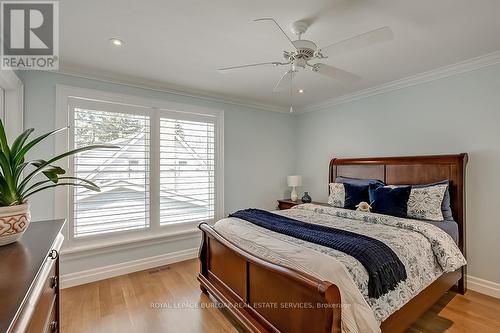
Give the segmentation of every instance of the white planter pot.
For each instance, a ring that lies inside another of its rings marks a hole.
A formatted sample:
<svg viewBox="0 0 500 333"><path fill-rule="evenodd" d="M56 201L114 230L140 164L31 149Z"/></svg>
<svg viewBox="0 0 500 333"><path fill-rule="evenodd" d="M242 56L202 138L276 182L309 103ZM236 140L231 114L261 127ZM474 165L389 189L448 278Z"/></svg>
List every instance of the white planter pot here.
<svg viewBox="0 0 500 333"><path fill-rule="evenodd" d="M0 246L6 245L14 242L18 240L23 234L27 228L31 218L29 210L29 203L24 203L26 204L4 207L0 207Z"/></svg>

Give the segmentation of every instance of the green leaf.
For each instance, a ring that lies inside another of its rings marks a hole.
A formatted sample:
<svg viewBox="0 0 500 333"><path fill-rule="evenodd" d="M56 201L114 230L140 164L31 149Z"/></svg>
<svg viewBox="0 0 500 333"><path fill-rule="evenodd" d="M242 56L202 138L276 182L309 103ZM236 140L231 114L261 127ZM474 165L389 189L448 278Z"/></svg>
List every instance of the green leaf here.
<svg viewBox="0 0 500 333"><path fill-rule="evenodd" d="M8 192L8 185L4 177L2 176L4 175L0 175L0 191L2 194Z"/></svg>
<svg viewBox="0 0 500 333"><path fill-rule="evenodd" d="M6 175L6 173L10 173L10 164L3 151L0 151L0 165L2 168L2 173L5 177ZM6 168L6 170L3 169Z"/></svg>
<svg viewBox="0 0 500 333"><path fill-rule="evenodd" d="M38 168L39 167L45 163L46 163L46 160L40 159L39 160L35 160L29 163L32 165Z"/></svg>
<svg viewBox="0 0 500 333"><path fill-rule="evenodd" d="M6 136L4 127L3 123L0 118L0 147L7 160L10 160L10 150Z"/></svg>
<svg viewBox="0 0 500 333"><path fill-rule="evenodd" d="M18 165L17 165L16 169L14 172L13 179L14 177L14 183L17 184L18 184L19 179L22 174L23 171L28 164L29 166L29 163L24 163L24 162Z"/></svg>
<svg viewBox="0 0 500 333"><path fill-rule="evenodd" d="M31 148L32 148L41 141L48 137L49 136L57 133L67 129L70 127L68 126L67 126L47 133L38 137L31 141L19 150L13 158L15 165L19 164L24 157Z"/></svg>
<svg viewBox="0 0 500 333"><path fill-rule="evenodd" d="M2 170L2 174L8 184L10 184L12 180L12 174L9 161L5 155L1 150L0 153L0 167Z"/></svg>
<svg viewBox="0 0 500 333"><path fill-rule="evenodd" d="M49 166L48 168L43 171L43 173L47 178L57 184L59 177L60 174L65 174L66 172L65 170L59 167L53 166Z"/></svg>
<svg viewBox="0 0 500 333"><path fill-rule="evenodd" d="M119 148L118 146L110 145L93 145L79 148L66 152L55 157L38 165L37 169L36 169L24 178L24 180L19 184L18 188L20 192L23 192L27 184L31 179L39 174L44 171L44 169L52 163L57 161L68 156L95 149L112 149Z"/></svg>
<svg viewBox="0 0 500 333"><path fill-rule="evenodd" d="M9 161L6 157L2 151L0 151L0 167L2 171L2 176L5 181L5 186L2 193L2 198L4 202L8 203L8 205L16 201L17 195L16 190L16 186L10 167Z"/></svg>
<svg viewBox="0 0 500 333"><path fill-rule="evenodd" d="M48 165L42 172L47 178L55 183L57 183L59 175L67 173L66 172L66 171L60 167L52 165ZM45 160L36 160L29 163L32 165L38 168L47 163Z"/></svg>
<svg viewBox="0 0 500 333"><path fill-rule="evenodd" d="M58 175L56 173L49 171L43 171L43 173L48 179L54 183L57 183L58 181Z"/></svg>
<svg viewBox="0 0 500 333"><path fill-rule="evenodd" d="M52 188L60 186L77 186L86 188L93 191L99 192L100 190L98 187L96 188L87 184L73 183L59 183L51 185L45 186L30 192L23 196L24 200L30 196L38 192L42 191L46 189Z"/></svg>
<svg viewBox="0 0 500 333"><path fill-rule="evenodd" d="M87 185L92 188L88 188L94 191L99 192L100 192L100 188L93 182L89 180L77 177L70 176L67 176L63 177L59 177L59 180L71 180L80 181L87 184ZM51 180L45 180L36 183L29 187L24 193L19 196L21 197L25 197L24 195L35 190L41 186L51 182Z"/></svg>
<svg viewBox="0 0 500 333"><path fill-rule="evenodd" d="M17 137L12 145L11 152L12 156L15 156L17 153L22 147L28 138L34 130L35 129L31 128L22 133L21 135Z"/></svg>

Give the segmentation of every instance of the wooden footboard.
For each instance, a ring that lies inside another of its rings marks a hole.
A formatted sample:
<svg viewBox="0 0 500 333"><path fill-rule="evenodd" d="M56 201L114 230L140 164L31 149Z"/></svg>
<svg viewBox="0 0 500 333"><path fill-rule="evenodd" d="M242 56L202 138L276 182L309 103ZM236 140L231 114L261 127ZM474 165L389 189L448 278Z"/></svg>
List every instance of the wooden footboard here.
<svg viewBox="0 0 500 333"><path fill-rule="evenodd" d="M199 227L203 233L202 245L199 252L200 270L198 277L202 291L209 293L219 301L225 304L227 308L249 332L320 332L325 333L340 332L340 294L336 285L318 279L301 272L274 264L261 259L241 249L217 233L210 225L202 223Z"/></svg>

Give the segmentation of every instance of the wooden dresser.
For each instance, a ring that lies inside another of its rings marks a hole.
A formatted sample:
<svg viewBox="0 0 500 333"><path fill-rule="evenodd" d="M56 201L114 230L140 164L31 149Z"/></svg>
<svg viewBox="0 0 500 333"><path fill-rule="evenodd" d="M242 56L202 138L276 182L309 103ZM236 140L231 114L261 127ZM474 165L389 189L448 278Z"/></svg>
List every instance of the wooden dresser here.
<svg viewBox="0 0 500 333"><path fill-rule="evenodd" d="M60 332L59 323L59 252L64 238L61 232L65 220L51 220L50 221L32 222L20 241L0 247L0 333L8 332L53 333Z"/></svg>

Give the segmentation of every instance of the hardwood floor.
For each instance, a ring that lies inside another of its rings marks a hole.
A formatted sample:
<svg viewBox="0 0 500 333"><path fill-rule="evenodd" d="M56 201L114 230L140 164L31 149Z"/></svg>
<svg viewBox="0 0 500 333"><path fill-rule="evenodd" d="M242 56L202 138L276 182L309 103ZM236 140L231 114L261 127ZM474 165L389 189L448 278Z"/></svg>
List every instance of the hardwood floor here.
<svg viewBox="0 0 500 333"><path fill-rule="evenodd" d="M198 270L198 260L190 260L160 268L134 273L110 279L62 290L61 329L62 333L106 333L207 332L244 332L229 316L225 310L216 308L214 302L201 292L195 277ZM438 303L418 320L408 331L409 333L424 332L433 333L500 332L500 300L470 291L465 296L449 293L442 297Z"/></svg>

